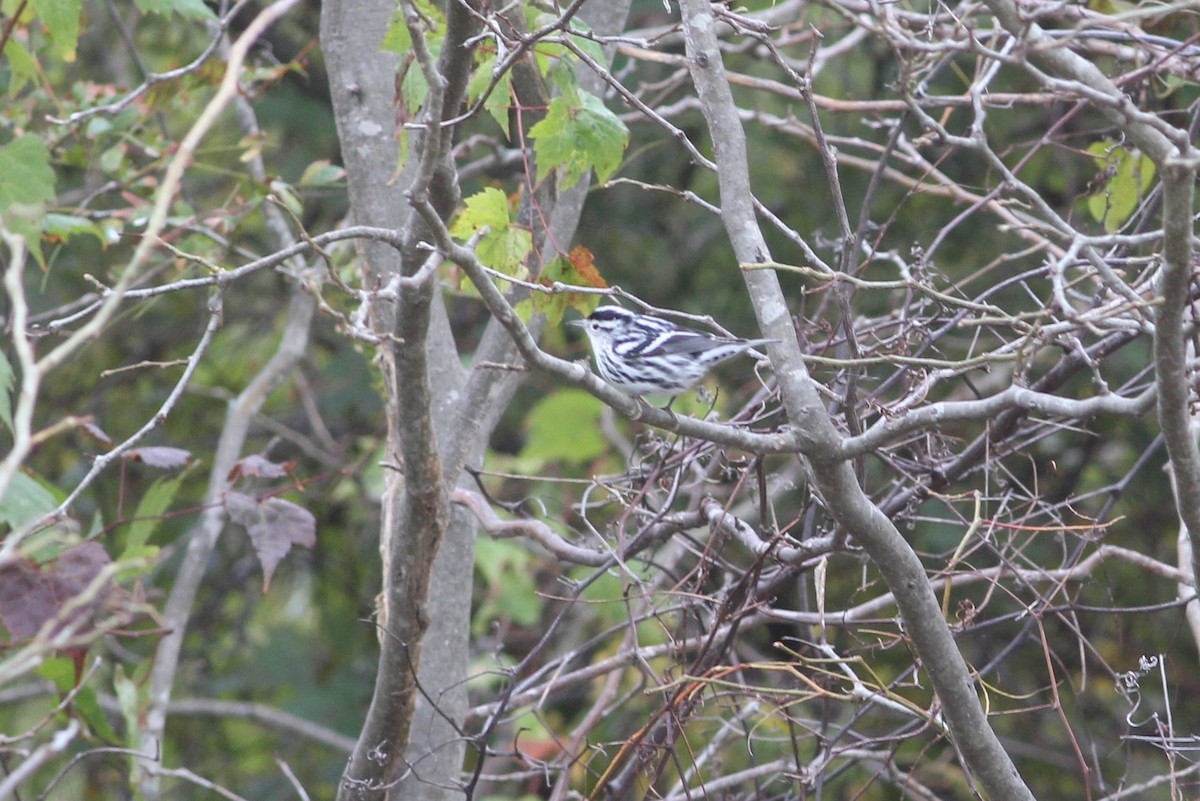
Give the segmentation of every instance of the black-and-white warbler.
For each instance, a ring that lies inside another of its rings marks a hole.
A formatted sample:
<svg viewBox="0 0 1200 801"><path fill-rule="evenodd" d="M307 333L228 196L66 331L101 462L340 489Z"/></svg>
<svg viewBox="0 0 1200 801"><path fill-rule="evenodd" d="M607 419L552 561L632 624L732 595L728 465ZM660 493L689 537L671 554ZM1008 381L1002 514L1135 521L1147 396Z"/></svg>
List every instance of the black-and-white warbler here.
<svg viewBox="0 0 1200 801"><path fill-rule="evenodd" d="M769 339L746 340L720 337L681 326L660 318L636 313L618 306L602 306L587 318L569 323L582 327L588 335L599 374L614 386L631 395L678 395L697 384L713 366L749 349L777 341Z"/></svg>

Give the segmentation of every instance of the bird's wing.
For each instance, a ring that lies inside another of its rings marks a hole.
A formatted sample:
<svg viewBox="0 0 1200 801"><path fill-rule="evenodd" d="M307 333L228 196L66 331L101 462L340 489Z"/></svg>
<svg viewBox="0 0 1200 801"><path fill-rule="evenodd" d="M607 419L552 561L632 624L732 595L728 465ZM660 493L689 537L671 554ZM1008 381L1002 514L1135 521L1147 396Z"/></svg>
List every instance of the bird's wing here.
<svg viewBox="0 0 1200 801"><path fill-rule="evenodd" d="M678 331L650 343L646 350L642 351L639 355L646 357L677 354L700 354L723 345L737 344L740 340L731 340L715 338L698 332Z"/></svg>

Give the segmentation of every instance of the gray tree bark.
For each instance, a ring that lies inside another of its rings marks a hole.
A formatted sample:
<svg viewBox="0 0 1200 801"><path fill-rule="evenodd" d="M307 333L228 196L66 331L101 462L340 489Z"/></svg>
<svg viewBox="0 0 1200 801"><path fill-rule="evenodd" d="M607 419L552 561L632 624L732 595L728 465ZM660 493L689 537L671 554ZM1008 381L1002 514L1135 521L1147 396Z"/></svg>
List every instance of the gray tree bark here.
<svg viewBox="0 0 1200 801"><path fill-rule="evenodd" d="M405 301L424 290L405 284L399 314L381 304L372 308L373 328L382 336L401 330L404 343L380 346L388 394L388 450L398 464L389 484L380 537L385 576L381 605L381 651L374 698L338 795L345 799L444 799L461 797L460 776L466 745L462 727L467 708L466 688L475 520L464 508L447 509L448 491L467 477L462 468L482 463L490 434L517 387L519 373L489 369L463 369L436 284L427 294L428 320L419 329L409 317L424 317L419 300L412 309ZM378 242L362 241L359 252L368 288L383 286L395 276L414 277L428 254L417 248L425 234L408 201L412 193L428 196L444 219L458 202L457 178L448 154L452 128L437 136L417 135L407 163L397 180L396 57L378 48L396 5L390 0L347 0L323 6L321 33L355 222L401 230L406 247L400 251ZM438 69L443 79L438 119L457 114L473 56L463 44L474 31L474 21L460 3L447 3L448 31ZM584 180L568 191L539 198L539 209L551 221L535 245L547 260L554 255L545 243L569 243L574 237L588 184ZM519 354L507 332L493 320L474 355L474 364L520 363ZM590 3L581 15L595 31L619 31L629 10L626 2ZM437 474L414 477L414 461L435 467ZM422 359L405 358L405 351L420 344ZM581 75L581 83L600 89L599 78ZM410 418L428 417L427 431ZM420 399L420 386L428 386L428 397Z"/></svg>

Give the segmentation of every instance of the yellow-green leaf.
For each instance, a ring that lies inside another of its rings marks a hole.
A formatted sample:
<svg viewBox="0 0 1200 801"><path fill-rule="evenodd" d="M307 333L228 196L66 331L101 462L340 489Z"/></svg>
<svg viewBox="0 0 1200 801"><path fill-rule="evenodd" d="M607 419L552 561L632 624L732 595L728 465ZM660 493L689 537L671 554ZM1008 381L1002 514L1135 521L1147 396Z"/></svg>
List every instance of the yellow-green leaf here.
<svg viewBox="0 0 1200 801"><path fill-rule="evenodd" d="M556 283L583 287L606 288L607 284L596 269L591 252L581 246L576 246L567 257L557 256L543 269L539 280L543 285L551 286ZM570 307L585 316L595 310L601 299L600 295L569 292L550 293L536 292L531 297L530 311L546 315L548 325L554 326L560 323L566 310Z"/></svg>
<svg viewBox="0 0 1200 801"><path fill-rule="evenodd" d="M575 464L585 464L604 454L608 447L600 432L599 419L604 405L591 394L579 389L562 389L545 397L536 404L526 419L525 426L528 438L521 452L521 457Z"/></svg>
<svg viewBox="0 0 1200 801"><path fill-rule="evenodd" d="M503 618L523 627L536 624L540 618L543 603L533 579L531 555L522 544L481 537L476 542L475 565L486 585L478 610L475 614L472 627L476 634L482 634L488 630L494 620Z"/></svg>
<svg viewBox="0 0 1200 801"><path fill-rule="evenodd" d="M40 230L40 218L43 204L55 197L55 176L50 164L50 153L44 141L38 136L25 134L0 148L0 218L9 229L25 236L28 244L32 247Z"/></svg>
<svg viewBox="0 0 1200 801"><path fill-rule="evenodd" d="M11 433L13 428L12 413L12 390L14 383L14 374L11 364L2 350L0 350L0 420Z"/></svg>
<svg viewBox="0 0 1200 801"><path fill-rule="evenodd" d="M53 54L57 57L69 62L75 60L83 0L31 0L31 5L41 22L46 26Z"/></svg>
<svg viewBox="0 0 1200 801"><path fill-rule="evenodd" d="M126 534L124 550L120 556L121 560L148 555L144 548L150 537L161 522L163 515L167 510L187 473L169 478L161 478L155 481L141 498L135 511L133 520Z"/></svg>
<svg viewBox="0 0 1200 801"><path fill-rule="evenodd" d="M505 71L497 80L484 102L484 109L498 124L506 134L509 128L509 113L511 106L511 71ZM491 52L482 57L473 74L468 87L468 101L473 104L477 103L492 83L496 60L495 53Z"/></svg>
<svg viewBox="0 0 1200 801"><path fill-rule="evenodd" d="M498 188L487 188L467 199L463 210L451 227L451 235L461 239L470 239L485 228L487 229L476 245L476 253L482 262L493 269L510 276L521 278L526 275L525 261L532 248L532 235L527 229L513 224L508 198Z"/></svg>
<svg viewBox="0 0 1200 801"><path fill-rule="evenodd" d="M539 174L545 175L549 170L562 167L564 174L564 186L572 186L591 169L595 170L599 181L606 181L619 167L629 139L629 132L624 123L595 96L582 91L565 93L552 100L546 117L530 129L529 135L534 141Z"/></svg>
<svg viewBox="0 0 1200 801"><path fill-rule="evenodd" d="M217 20L216 14L201 0L135 0L135 4L144 12L161 14L166 17L176 13L185 18L208 20Z"/></svg>
<svg viewBox="0 0 1200 801"><path fill-rule="evenodd" d="M27 83L39 80L40 74L36 61L26 48L14 38L9 38L4 46L3 55L7 61L12 73L8 88L8 96L13 97L17 96Z"/></svg>
<svg viewBox="0 0 1200 801"><path fill-rule="evenodd" d="M102 229L89 219L81 216L55 213L49 213L44 216L42 232L43 236L65 240L69 239L74 236L85 234L95 237L103 248L108 245L108 240Z"/></svg>
<svg viewBox="0 0 1200 801"><path fill-rule="evenodd" d="M1100 190L1087 198L1087 206L1094 220L1103 223L1107 232L1112 233L1120 229L1129 219L1153 184L1156 172L1154 162L1138 150L1122 147L1111 141L1096 142L1088 148L1098 166L1106 172L1107 178Z"/></svg>

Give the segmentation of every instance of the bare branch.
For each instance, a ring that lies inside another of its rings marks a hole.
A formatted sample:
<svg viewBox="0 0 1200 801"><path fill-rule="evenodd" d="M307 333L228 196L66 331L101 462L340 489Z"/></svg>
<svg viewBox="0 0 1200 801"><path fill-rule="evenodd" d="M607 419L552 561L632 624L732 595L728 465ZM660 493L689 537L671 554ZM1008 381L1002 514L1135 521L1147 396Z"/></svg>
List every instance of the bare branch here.
<svg viewBox="0 0 1200 801"><path fill-rule="evenodd" d="M1194 263L1194 186L1200 161L1192 159L1170 159L1162 166L1164 251L1159 293L1164 302L1158 307L1155 319L1154 353L1156 374L1158 379L1157 408L1172 471L1177 511L1191 539L1193 582L1200 574L1200 454L1197 450L1189 388L1192 384L1189 374L1184 333L1189 291L1193 281Z"/></svg>
<svg viewBox="0 0 1200 801"><path fill-rule="evenodd" d="M919 560L891 522L866 498L850 466L838 460L838 436L831 426L794 348L785 343L772 349L784 403L793 424L804 430L804 450L822 494L835 517L864 546L897 598L907 629L946 711L946 716L964 761L990 795L1013 799L1033 799L1009 757L991 729L973 688L973 683L950 632L939 614ZM739 262L763 262L771 259L754 219L745 144L713 31L713 15L705 0L682 0L684 31L693 78L716 149L725 225ZM786 312L779 283L771 273L747 273L747 281L765 335L784 337Z"/></svg>

